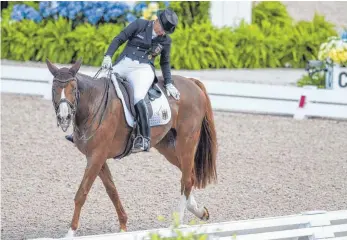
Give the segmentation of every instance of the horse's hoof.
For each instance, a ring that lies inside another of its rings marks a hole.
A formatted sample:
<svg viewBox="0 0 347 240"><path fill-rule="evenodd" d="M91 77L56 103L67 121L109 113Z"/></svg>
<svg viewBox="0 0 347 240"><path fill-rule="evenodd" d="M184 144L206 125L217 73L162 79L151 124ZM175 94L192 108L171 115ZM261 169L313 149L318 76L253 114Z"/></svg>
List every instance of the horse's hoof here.
<svg viewBox="0 0 347 240"><path fill-rule="evenodd" d="M202 217L201 216L201 220L205 221L209 220L210 216L208 209L205 207L204 208L205 211Z"/></svg>
<svg viewBox="0 0 347 240"><path fill-rule="evenodd" d="M75 235L75 231L70 228L68 232L65 236L65 238L73 238Z"/></svg>

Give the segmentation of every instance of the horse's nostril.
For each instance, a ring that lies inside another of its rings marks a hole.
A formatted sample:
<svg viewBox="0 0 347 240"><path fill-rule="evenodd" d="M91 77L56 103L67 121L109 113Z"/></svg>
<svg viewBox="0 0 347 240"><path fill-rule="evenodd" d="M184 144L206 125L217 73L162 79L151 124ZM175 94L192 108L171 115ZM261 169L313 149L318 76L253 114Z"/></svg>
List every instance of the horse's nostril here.
<svg viewBox="0 0 347 240"><path fill-rule="evenodd" d="M71 119L71 115L70 114L67 116L67 120L70 120Z"/></svg>

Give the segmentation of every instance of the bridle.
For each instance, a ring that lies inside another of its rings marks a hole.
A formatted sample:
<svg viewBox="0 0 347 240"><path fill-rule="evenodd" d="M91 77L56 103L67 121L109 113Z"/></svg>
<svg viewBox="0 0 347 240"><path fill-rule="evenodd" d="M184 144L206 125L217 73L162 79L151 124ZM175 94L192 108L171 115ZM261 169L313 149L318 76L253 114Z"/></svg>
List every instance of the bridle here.
<svg viewBox="0 0 347 240"><path fill-rule="evenodd" d="M79 100L80 93L78 90L77 84L77 79L74 77L66 80L62 80L58 78L55 77L53 80L53 84L55 82L64 83L62 84L67 83L73 81L75 81L76 83L76 87L74 90L74 95L75 99L74 103L73 103L66 98L61 98L57 104L56 105L54 97L55 91L53 87L52 90L52 100L56 115L57 121L57 126L59 126L59 117L60 115L58 111L59 109L60 104L64 102L68 104L69 108L69 113L71 116L75 116L76 111ZM75 121L73 118L73 125ZM70 110L71 108L71 112L70 114Z"/></svg>
<svg viewBox="0 0 347 240"><path fill-rule="evenodd" d="M67 103L69 107L69 111L70 111L71 108L71 113L69 112L69 115L70 113L72 118L71 120L73 125L73 129L75 132L75 130L80 134L82 133L76 124L76 113L78 105L80 98L80 92L78 89L78 83L77 79L75 77L64 80L66 79L63 80L56 78L53 79L53 82L56 81L64 84L69 82L74 81L76 82L76 86L74 90L74 95L75 99L74 103L73 103L66 98L61 98L57 104L54 101L54 97L52 97L53 105L54 106L57 119L57 126L59 126L59 121L58 119L60 114L59 114L58 110L61 103L65 102ZM104 119L104 115L106 110L108 100L109 88L111 79L112 69L112 68L108 69L108 70L106 86L99 106L92 119L90 126L94 123L95 117L105 99L105 95L106 97L105 106L103 110L102 117L100 118L98 127L96 128L94 132L94 133L90 135L92 136L86 137L84 132L82 136L77 140L82 140L86 141L92 138L93 137L100 126L103 119ZM94 81L98 76L103 68L100 68L93 78ZM52 89L52 90L52 96L55 96L53 95L54 89Z"/></svg>

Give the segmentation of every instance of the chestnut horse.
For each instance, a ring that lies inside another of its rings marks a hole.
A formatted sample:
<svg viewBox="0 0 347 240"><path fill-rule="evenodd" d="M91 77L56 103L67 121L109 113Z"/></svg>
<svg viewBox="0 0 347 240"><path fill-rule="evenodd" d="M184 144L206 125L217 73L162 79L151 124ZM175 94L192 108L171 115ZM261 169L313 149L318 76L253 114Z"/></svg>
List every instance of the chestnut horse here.
<svg viewBox="0 0 347 240"><path fill-rule="evenodd" d="M106 160L121 155L125 151L132 128L127 125L122 104L109 77L101 77L96 79L78 72L81 65L81 60L77 61L71 68L58 68L47 59L46 62L49 70L53 76L52 93L52 101L56 112L57 122L65 132L72 121L74 129L74 142L79 151L86 156L87 163L83 177L74 199L75 206L70 228L66 237L74 236L79 224L80 212L95 179L98 175L103 183L117 213L121 230L127 231L127 215L123 207ZM151 127L151 145L171 163L181 171L181 196L178 208L181 223L186 208L201 220L209 220L209 213L206 207L198 207L192 192L193 187L200 189L217 180L216 166L217 144L213 113L209 97L203 84L199 80L173 75L173 80L175 85L181 93L181 98L177 101L171 97L168 97L170 108L172 112L170 121L166 125ZM161 76L158 80L158 84L163 91L163 80Z"/></svg>

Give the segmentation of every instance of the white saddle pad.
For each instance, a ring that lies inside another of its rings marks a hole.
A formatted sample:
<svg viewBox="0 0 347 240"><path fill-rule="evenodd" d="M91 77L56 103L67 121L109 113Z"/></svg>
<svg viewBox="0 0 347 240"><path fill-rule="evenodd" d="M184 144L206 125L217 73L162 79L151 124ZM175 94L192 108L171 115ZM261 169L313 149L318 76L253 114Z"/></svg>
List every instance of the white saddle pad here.
<svg viewBox="0 0 347 240"><path fill-rule="evenodd" d="M162 93L160 98L155 99L154 101L150 101L152 106L153 114L151 118L149 120L150 127L156 126L163 125L167 124L170 121L171 117L171 111L169 103L167 98L166 97L164 92L158 87ZM116 91L118 97L121 99L127 123L130 127L134 127L134 117L131 112L128 108L125 102L123 94L119 87L118 82L115 75L111 74L112 81Z"/></svg>

